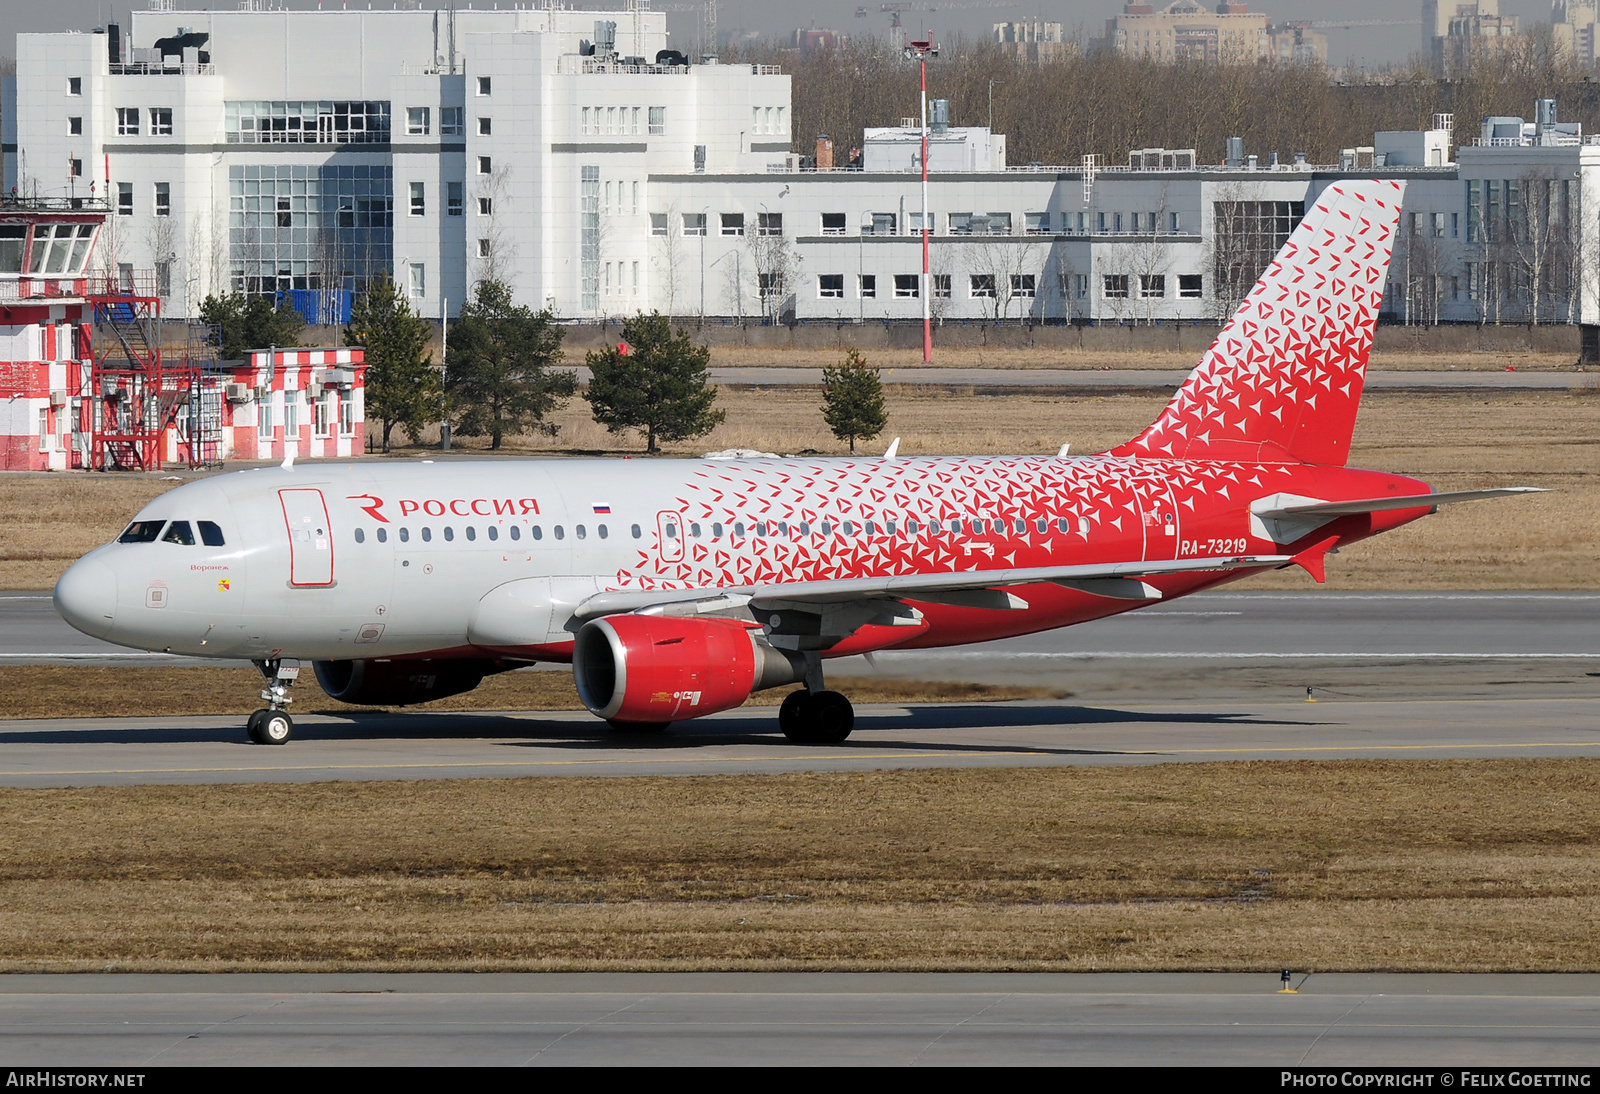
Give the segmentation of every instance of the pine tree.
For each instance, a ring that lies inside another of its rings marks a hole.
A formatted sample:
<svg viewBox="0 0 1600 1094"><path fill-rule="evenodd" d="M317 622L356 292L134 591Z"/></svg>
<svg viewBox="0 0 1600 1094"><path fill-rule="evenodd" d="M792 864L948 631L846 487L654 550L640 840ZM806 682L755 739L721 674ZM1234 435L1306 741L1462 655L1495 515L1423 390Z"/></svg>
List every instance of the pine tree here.
<svg viewBox="0 0 1600 1094"><path fill-rule="evenodd" d="M467 436L490 435L492 449L500 449L506 432L537 431L554 437L559 428L545 419L576 391L576 377L570 372L553 370L562 361L562 330L553 324L550 312L513 304L510 289L499 281L480 281L474 299L464 306L451 332L446 371L446 391L457 410L456 431Z"/></svg>
<svg viewBox="0 0 1600 1094"><path fill-rule="evenodd" d="M201 304L200 317L203 323L218 327L218 356L225 360L240 360L251 350L297 346L305 324L302 316L290 306L277 307L267 296L246 296L238 292L220 296L208 295Z"/></svg>
<svg viewBox="0 0 1600 1094"><path fill-rule="evenodd" d="M585 360L593 375L586 396L596 421L614 433L636 428L644 431L648 453L657 453L659 441L676 441L705 435L722 423L726 412L712 408L717 392L707 381L709 348L693 345L686 330L672 331L668 318L658 313L639 314L623 322L621 341L626 351L614 346L588 353Z"/></svg>
<svg viewBox="0 0 1600 1094"><path fill-rule="evenodd" d="M381 421L381 449L388 453L393 426L402 425L413 443L419 442L423 428L440 418L443 409L440 377L426 348L432 333L432 322L415 314L403 292L386 273L374 280L353 304L350 323L344 330L345 345L364 347L366 365L364 398L367 417Z"/></svg>
<svg viewBox="0 0 1600 1094"><path fill-rule="evenodd" d="M887 423L882 387L878 369L869 365L857 350L851 349L839 365L823 368L823 417L836 438L849 441L851 453L855 453L857 439L871 439L881 433Z"/></svg>

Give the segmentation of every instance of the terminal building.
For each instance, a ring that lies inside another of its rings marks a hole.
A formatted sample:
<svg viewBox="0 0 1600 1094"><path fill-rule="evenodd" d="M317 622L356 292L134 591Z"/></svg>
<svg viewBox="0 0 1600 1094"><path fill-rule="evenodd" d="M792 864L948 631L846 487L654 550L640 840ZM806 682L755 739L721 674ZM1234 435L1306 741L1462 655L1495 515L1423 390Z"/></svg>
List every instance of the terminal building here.
<svg viewBox="0 0 1600 1094"><path fill-rule="evenodd" d="M745 321L840 323L916 321L926 300L939 322L1207 323L1226 317L1323 189L1356 176L1405 179L1407 206L1384 305L1389 322L1600 323L1600 250L1593 207L1600 147L1541 100L1533 120L1495 117L1459 130L1443 115L1428 132L1382 133L1330 164L1248 150L1132 149L1114 163L1010 164L1004 135L962 123L934 101L928 157L931 272L921 274L921 134L916 120L866 130L861 150L837 149L826 136L793 133L790 78L777 70L675 52L661 12L528 9L178 11L164 1L98 32L18 35L16 76L5 78L5 190L24 200L104 202L109 214L93 260L105 277L149 270L165 316L192 317L207 293L269 294L291 302L314 322L341 323L352 295L380 270L390 270L424 316L454 315L480 279L504 280L521 303L586 322L651 310Z"/></svg>

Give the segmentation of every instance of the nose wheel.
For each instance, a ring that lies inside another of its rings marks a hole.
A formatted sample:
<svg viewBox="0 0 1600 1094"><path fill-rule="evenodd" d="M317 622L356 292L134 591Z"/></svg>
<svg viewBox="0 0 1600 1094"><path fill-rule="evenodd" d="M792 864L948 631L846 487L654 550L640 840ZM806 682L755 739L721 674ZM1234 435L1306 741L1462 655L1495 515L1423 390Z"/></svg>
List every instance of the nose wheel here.
<svg viewBox="0 0 1600 1094"><path fill-rule="evenodd" d="M273 659L254 662L266 682L266 686L259 696L268 703L267 708L255 711L247 721L247 737L253 744L280 745L289 741L294 734L294 723L284 708L293 700L287 693L299 674L299 661L291 659Z"/></svg>
<svg viewBox="0 0 1600 1094"><path fill-rule="evenodd" d="M286 712L269 709L254 711L247 724L247 733L251 743L277 745L286 743L293 736L293 721Z"/></svg>

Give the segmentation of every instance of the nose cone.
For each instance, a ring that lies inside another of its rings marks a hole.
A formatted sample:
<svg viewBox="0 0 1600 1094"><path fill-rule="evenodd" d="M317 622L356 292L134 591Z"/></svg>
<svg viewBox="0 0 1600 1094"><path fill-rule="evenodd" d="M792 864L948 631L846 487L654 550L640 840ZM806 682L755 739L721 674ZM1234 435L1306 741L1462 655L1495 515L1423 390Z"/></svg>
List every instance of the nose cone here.
<svg viewBox="0 0 1600 1094"><path fill-rule="evenodd" d="M103 562L93 559L83 559L71 566L55 585L53 600L56 611L74 628L95 637L104 638L111 632L117 600L117 582L115 572Z"/></svg>

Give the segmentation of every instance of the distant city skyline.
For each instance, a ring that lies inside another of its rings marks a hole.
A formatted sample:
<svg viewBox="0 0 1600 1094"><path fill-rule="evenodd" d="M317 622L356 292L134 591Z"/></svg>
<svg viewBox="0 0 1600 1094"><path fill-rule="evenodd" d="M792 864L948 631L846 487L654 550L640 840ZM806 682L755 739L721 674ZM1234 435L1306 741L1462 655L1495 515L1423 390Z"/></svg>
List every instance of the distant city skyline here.
<svg viewBox="0 0 1600 1094"><path fill-rule="evenodd" d="M1338 66L1350 61L1361 67L1378 67L1402 62L1420 46L1420 0L1251 0L1249 8L1280 20L1325 20L1418 19L1418 27L1374 27L1323 31L1329 38L1329 62ZM1081 28L1088 38L1102 35L1105 20L1123 11L1123 0L984 0L984 7L972 6L975 0L953 0L953 10L907 10L901 17L908 31L934 30L937 34L986 39L994 22L1038 18L1063 23L1069 38ZM880 10L881 2L859 3L854 0L812 0L804 6L804 20L796 20L796 5L782 0L719 0L718 21L720 30L746 29L775 40L788 37L798 27L829 28L851 36L886 35L890 16ZM16 33L32 31L88 30L111 21L127 22L131 9L144 10L146 3L109 3L104 0L57 0L45 6L32 0L0 0L0 56L14 56ZM1550 0L1501 0L1501 12L1520 17L1524 25L1550 20ZM670 12L668 26L676 46L693 48L700 18L691 12ZM178 5L237 11L237 0ZM281 6L293 9L317 8L318 0L283 0ZM457 7L492 7L496 0L457 1ZM447 1L424 2L415 6L446 8ZM321 7L342 7L343 0L322 0ZM392 0L373 0L373 8L393 6ZM582 6L609 7L604 1L589 0ZM368 0L353 0L352 7L365 8ZM866 7L867 17L856 16L859 7ZM938 0L928 0L929 8L938 8Z"/></svg>

